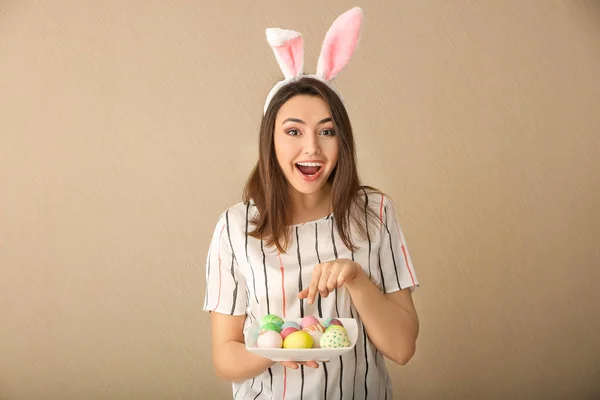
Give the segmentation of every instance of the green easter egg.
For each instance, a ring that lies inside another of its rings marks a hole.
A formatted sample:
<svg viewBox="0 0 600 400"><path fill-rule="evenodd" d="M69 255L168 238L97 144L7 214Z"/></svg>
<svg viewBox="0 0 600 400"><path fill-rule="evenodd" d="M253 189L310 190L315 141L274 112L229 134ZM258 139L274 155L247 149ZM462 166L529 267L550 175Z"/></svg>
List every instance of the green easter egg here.
<svg viewBox="0 0 600 400"><path fill-rule="evenodd" d="M271 330L280 333L281 331L281 325L273 322L265 322L267 323L262 323L260 326L260 330Z"/></svg>
<svg viewBox="0 0 600 400"><path fill-rule="evenodd" d="M284 323L283 319L276 315L272 314L266 314L261 320L261 325L269 323L273 323L279 325L280 328L283 323Z"/></svg>

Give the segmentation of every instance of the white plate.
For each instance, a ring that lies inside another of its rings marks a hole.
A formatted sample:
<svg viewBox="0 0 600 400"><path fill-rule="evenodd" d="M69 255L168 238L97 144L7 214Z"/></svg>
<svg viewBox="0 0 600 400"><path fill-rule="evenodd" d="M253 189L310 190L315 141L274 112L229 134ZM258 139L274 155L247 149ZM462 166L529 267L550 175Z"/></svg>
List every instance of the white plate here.
<svg viewBox="0 0 600 400"><path fill-rule="evenodd" d="M348 334L350 342L350 346L341 348L322 348L300 349L266 348L262 348L256 347L256 340L259 330L259 321L255 320L247 331L245 337L247 350L253 353L277 362L282 361L328 361L332 358L337 357L353 349L356 344L358 336L358 328L356 320L352 318L336 318L342 323ZM300 323L301 319L287 319L284 321L292 321ZM326 319L318 319L321 325Z"/></svg>

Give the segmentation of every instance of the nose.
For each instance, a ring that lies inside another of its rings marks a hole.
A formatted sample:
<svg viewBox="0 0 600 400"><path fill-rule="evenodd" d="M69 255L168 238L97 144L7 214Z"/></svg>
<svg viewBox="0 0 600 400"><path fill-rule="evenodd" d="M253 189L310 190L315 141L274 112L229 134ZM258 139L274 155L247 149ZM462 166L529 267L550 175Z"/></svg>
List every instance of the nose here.
<svg viewBox="0 0 600 400"><path fill-rule="evenodd" d="M304 149L303 153L307 155L315 155L320 154L321 150L319 145L318 136L316 133L311 133L304 136L305 139L304 144Z"/></svg>

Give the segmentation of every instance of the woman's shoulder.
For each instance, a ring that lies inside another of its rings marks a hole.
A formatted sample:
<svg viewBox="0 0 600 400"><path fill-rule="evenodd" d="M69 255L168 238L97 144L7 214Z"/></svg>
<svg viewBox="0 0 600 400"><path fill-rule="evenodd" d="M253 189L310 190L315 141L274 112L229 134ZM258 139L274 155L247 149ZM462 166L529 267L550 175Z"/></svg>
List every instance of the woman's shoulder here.
<svg viewBox="0 0 600 400"><path fill-rule="evenodd" d="M231 224L245 223L247 219L252 217L252 213L253 213L256 207L252 201L247 202L241 202L234 204L222 211L218 218L219 221L227 221Z"/></svg>
<svg viewBox="0 0 600 400"><path fill-rule="evenodd" d="M357 197L361 203L368 203L369 206L375 209L375 207L378 211L380 207L385 207L392 202L391 201L390 197L382 191L373 187L369 186L362 186L357 193Z"/></svg>

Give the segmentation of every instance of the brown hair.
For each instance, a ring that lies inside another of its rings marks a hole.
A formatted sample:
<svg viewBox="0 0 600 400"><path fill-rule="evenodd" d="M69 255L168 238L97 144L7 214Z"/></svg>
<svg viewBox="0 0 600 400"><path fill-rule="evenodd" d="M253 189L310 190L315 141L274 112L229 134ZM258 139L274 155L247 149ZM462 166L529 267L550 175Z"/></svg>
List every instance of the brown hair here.
<svg viewBox="0 0 600 400"><path fill-rule="evenodd" d="M267 246L275 245L280 252L284 253L289 243L290 231L289 226L288 189L289 185L276 159L273 137L276 117L281 106L294 96L301 95L319 96L328 103L338 141L338 162L328 179L332 186L331 197L335 221L340 237L347 248L353 251L357 250L350 238L350 230L355 228L361 238L368 237L368 226L378 218L374 211L364 203L367 192L381 192L369 186L361 185L357 171L355 146L350 119L340 98L328 85L314 78L304 77L298 80L285 85L273 97L262 119L259 135L259 158L244 188L243 197L244 203L253 200L258 210L257 217L250 222L257 228L248 234L253 237L266 240Z"/></svg>

